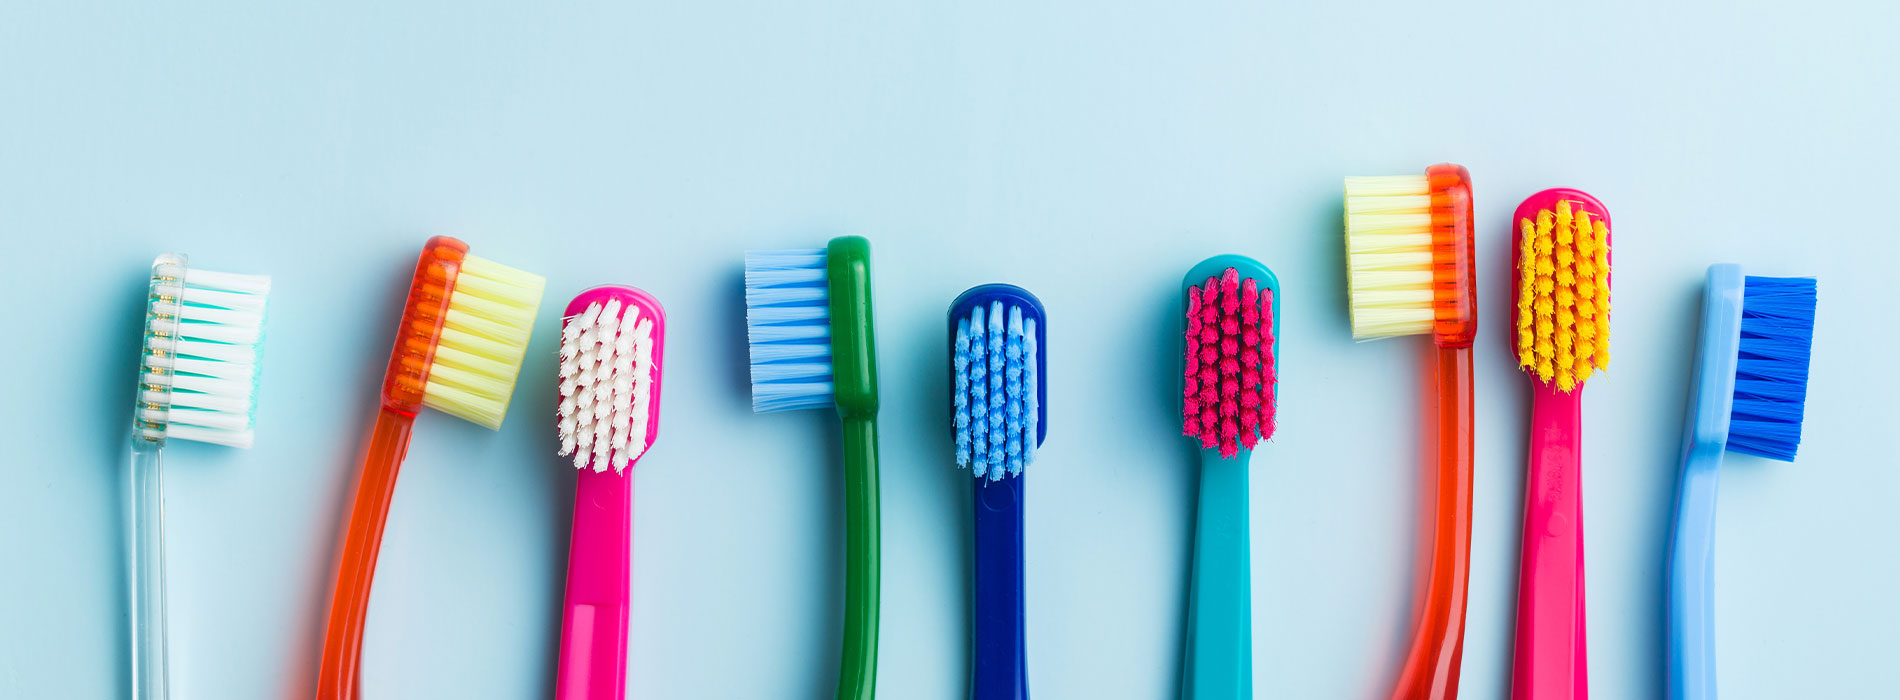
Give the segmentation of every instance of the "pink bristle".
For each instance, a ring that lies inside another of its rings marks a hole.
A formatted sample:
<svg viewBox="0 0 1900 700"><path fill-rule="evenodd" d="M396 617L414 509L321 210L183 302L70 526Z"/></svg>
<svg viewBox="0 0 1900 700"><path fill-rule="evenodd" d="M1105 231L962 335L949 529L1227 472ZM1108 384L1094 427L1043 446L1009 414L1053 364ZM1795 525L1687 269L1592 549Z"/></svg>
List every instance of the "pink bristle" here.
<svg viewBox="0 0 1900 700"><path fill-rule="evenodd" d="M1272 325L1273 291L1269 289L1262 289L1260 305L1264 322L1260 324L1259 336L1259 346L1261 358L1261 382L1260 386L1259 425L1262 440L1271 439L1275 431L1277 374L1275 368L1274 354L1275 330Z"/></svg>
<svg viewBox="0 0 1900 700"><path fill-rule="evenodd" d="M1200 411L1198 372L1198 360L1200 341L1200 322L1199 313L1200 301L1197 294L1189 293L1188 298L1187 323L1185 338L1184 376L1183 435L1192 436L1196 434L1194 420Z"/></svg>
<svg viewBox="0 0 1900 700"><path fill-rule="evenodd" d="M1240 436L1242 446L1250 450L1257 444L1258 414L1259 395L1257 389L1261 377L1259 364L1259 293L1255 281L1250 278L1241 284L1241 386L1243 390L1239 395L1240 411Z"/></svg>
<svg viewBox="0 0 1900 700"><path fill-rule="evenodd" d="M1271 290L1262 288L1255 279L1241 279L1237 270L1231 268L1200 286L1188 288L1187 322L1184 353L1183 434L1197 438L1204 449L1217 449L1224 458L1232 458L1242 449L1253 449L1259 442L1272 437L1274 414L1274 373L1272 365Z"/></svg>

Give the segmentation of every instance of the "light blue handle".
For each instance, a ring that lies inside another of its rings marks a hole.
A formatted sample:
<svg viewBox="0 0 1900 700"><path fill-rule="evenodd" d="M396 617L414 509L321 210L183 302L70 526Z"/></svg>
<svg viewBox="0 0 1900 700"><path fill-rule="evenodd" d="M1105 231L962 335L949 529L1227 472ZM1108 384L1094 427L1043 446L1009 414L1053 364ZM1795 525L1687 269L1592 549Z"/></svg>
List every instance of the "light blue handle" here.
<svg viewBox="0 0 1900 700"><path fill-rule="evenodd" d="M1234 459L1222 459L1216 450L1203 450L1182 697L1186 700L1231 700L1252 698L1251 675L1251 607L1248 470L1250 451L1242 450Z"/></svg>
<svg viewBox="0 0 1900 700"><path fill-rule="evenodd" d="M131 700L166 700L168 696L163 514L162 508L161 451L156 444L135 442L126 479L127 517L126 525L127 569L129 577L130 665Z"/></svg>
<svg viewBox="0 0 1900 700"><path fill-rule="evenodd" d="M1739 351L1744 278L1738 265L1713 265L1709 270L1686 428L1670 543L1667 609L1668 671L1668 699L1673 700L1715 700L1716 690L1713 596L1714 536L1719 471L1726 445Z"/></svg>

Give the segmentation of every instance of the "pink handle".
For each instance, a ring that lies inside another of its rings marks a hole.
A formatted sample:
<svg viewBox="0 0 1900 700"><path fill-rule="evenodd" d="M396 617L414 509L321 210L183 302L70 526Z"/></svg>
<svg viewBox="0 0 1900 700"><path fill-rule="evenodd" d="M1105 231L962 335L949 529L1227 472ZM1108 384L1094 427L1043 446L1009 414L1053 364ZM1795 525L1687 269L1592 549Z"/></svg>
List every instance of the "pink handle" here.
<svg viewBox="0 0 1900 700"><path fill-rule="evenodd" d="M1581 390L1561 394L1554 386L1533 381L1533 404L1519 588L1512 700L1586 700L1588 693L1580 468Z"/></svg>
<svg viewBox="0 0 1900 700"><path fill-rule="evenodd" d="M622 700L625 696L628 640L632 509L633 499L632 472L594 471L590 468L578 471L561 649L557 680L557 700Z"/></svg>

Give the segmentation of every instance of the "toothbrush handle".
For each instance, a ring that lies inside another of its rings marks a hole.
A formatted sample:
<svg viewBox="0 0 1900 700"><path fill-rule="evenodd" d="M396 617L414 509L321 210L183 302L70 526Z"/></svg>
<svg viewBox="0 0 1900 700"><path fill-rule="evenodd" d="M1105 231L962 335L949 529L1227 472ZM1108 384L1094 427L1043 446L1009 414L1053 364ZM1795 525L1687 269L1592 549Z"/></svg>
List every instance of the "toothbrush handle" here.
<svg viewBox="0 0 1900 700"><path fill-rule="evenodd" d="M844 474L846 518L846 590L841 663L836 695L837 700L871 700L875 697L879 607L879 520L878 455L875 418L847 416L842 419L842 450Z"/></svg>
<svg viewBox="0 0 1900 700"><path fill-rule="evenodd" d="M1185 668L1182 697L1186 700L1231 700L1252 698L1251 669L1251 608L1248 461L1251 452L1243 450L1236 458L1222 459L1216 450L1203 450L1193 565Z"/></svg>
<svg viewBox="0 0 1900 700"><path fill-rule="evenodd" d="M1553 386L1534 381L1529 467L1526 479L1526 512L1522 538L1512 700L1584 700L1588 695L1580 467L1580 391L1561 393Z"/></svg>
<svg viewBox="0 0 1900 700"><path fill-rule="evenodd" d="M633 494L632 474L580 469L576 484L562 640L556 690L556 700L620 700L625 697L629 619L630 559Z"/></svg>
<svg viewBox="0 0 1900 700"><path fill-rule="evenodd" d="M1685 456L1675 504L1675 516L1670 545L1668 614L1669 700L1715 700L1716 694L1713 593L1714 531L1716 516L1716 499L1722 448L1692 448Z"/></svg>
<svg viewBox="0 0 1900 700"><path fill-rule="evenodd" d="M127 527L130 581L131 699L136 700L166 700L168 695L167 639L162 492L162 452L155 446L140 445L133 448L126 481L128 514Z"/></svg>
<svg viewBox="0 0 1900 700"><path fill-rule="evenodd" d="M1028 698L1026 659L1024 569L1024 481L1020 474L994 481L979 477L974 485L974 550L972 659L971 700L1024 700Z"/></svg>
<svg viewBox="0 0 1900 700"><path fill-rule="evenodd" d="M1395 700L1448 700L1457 697L1468 592L1473 494L1473 396L1471 347L1442 347L1436 349L1437 360L1433 386L1438 398L1437 493L1433 529L1433 551L1417 630L1397 686L1391 697Z"/></svg>
<svg viewBox="0 0 1900 700"><path fill-rule="evenodd" d="M368 603L380 545L396 481L410 438L415 416L384 408L379 411L357 487L344 539L327 625L316 696L320 700L344 700L357 697L359 690L359 667Z"/></svg>

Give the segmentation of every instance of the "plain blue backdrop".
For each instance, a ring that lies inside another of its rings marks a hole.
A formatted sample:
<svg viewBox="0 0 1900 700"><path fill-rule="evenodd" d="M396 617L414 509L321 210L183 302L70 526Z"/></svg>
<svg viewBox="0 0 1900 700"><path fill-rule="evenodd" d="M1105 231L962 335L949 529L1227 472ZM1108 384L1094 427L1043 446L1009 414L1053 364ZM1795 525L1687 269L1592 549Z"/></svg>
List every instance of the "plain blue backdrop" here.
<svg viewBox="0 0 1900 700"><path fill-rule="evenodd" d="M1663 550L1700 283L1710 262L1739 261L1755 273L1820 276L1822 294L1805 444L1795 465L1733 457L1725 469L1718 533L1719 668L1725 698L1889 698L1900 613L1892 500L1899 489L1891 256L1900 106L1892 3L1695 3L789 2L95 2L12 0L0 6L0 233L8 250L0 466L0 697L90 700L122 697L126 662L118 494L147 265L160 251L185 251L199 267L275 277L255 450L178 443L166 453L175 698L308 698L338 531L405 284L425 236L461 235L480 255L548 276L548 295L509 420L498 433L434 413L421 418L385 539L365 647L366 698L519 698L550 694L573 475L552 453L553 349L559 309L578 290L605 281L643 286L667 304L671 329L661 436L638 470L631 684L634 698L828 698L836 667L842 531L828 414L751 414L742 334L741 255L748 248L817 246L834 233L872 237L884 392L882 693L891 699L952 699L966 694L969 485L948 458L944 314L954 295L979 282L1016 282L1043 297L1050 313L1049 439L1028 479L1031 689L1041 698L1163 698L1177 687L1196 460L1174 409L1176 292L1184 270L1211 253L1246 252L1274 267L1285 285L1280 436L1253 459L1255 663L1259 698L1381 698L1395 677L1412 620L1421 340L1352 344L1344 311L1341 176L1414 173L1445 159L1471 167L1482 225L1476 515L1464 696L1500 699L1508 688L1527 390L1504 349L1508 212L1524 195L1557 184L1592 190L1615 214L1614 365L1588 383L1584 434L1591 680L1600 698L1659 698Z"/></svg>

